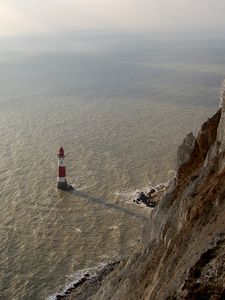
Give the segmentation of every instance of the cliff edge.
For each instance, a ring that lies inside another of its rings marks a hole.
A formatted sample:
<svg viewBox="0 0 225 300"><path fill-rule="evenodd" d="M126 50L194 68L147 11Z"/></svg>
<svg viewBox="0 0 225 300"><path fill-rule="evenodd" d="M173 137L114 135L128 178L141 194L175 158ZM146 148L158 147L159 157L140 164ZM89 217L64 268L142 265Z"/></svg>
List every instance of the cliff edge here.
<svg viewBox="0 0 225 300"><path fill-rule="evenodd" d="M108 299L127 300L148 299L153 300L198 299L225 299L225 161L225 93L223 97L222 106L215 115L203 124L197 138L190 134L179 149L178 157L177 176L170 186L166 195L162 198L157 207L153 209L149 222L143 233L142 242L138 244L135 252L132 256L120 262L111 273L103 278L96 289L87 282L65 297L65 299L87 299L104 300Z"/></svg>

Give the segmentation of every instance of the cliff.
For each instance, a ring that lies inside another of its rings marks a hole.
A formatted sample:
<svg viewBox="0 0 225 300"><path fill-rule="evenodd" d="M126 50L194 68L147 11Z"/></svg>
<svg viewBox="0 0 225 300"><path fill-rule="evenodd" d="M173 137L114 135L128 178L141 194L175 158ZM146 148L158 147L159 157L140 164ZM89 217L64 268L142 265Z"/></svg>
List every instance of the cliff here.
<svg viewBox="0 0 225 300"><path fill-rule="evenodd" d="M196 139L191 133L187 136L178 151L177 168L177 177L170 185L167 193L153 210L148 224L143 233L142 242L138 244L135 253L115 266L114 270L99 280L99 284L94 286L86 282L64 298L67 299L93 299L97 300L104 299L127 300L148 299L153 300L198 299L225 299L225 160L225 94L224 94L222 106L214 116L205 122Z"/></svg>

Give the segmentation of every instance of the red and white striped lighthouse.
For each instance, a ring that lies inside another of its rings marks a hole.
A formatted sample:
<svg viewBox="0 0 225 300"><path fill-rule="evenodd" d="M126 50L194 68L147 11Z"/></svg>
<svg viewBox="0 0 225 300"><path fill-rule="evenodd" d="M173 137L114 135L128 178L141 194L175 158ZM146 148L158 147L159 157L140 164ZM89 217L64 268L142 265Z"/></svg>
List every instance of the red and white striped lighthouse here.
<svg viewBox="0 0 225 300"><path fill-rule="evenodd" d="M64 154L64 150L61 146L58 153L58 172L57 183L57 187L63 190L69 190L73 189L71 185L68 185L66 178L66 169L64 161L65 156Z"/></svg>

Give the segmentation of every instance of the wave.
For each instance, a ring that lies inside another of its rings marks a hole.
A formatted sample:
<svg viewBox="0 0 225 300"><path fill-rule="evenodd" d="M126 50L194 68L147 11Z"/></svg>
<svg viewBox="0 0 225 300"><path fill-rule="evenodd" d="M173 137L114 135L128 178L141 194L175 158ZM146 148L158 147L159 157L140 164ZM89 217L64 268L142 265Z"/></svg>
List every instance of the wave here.
<svg viewBox="0 0 225 300"><path fill-rule="evenodd" d="M45 300L57 300L57 297L62 296L62 297L69 293L70 291L83 283L87 280L93 279L93 278L97 277L99 273L103 271L109 264L110 263L102 263L97 266L92 268L87 268L80 270L79 270L73 274L69 277L64 288L60 291L59 292L47 297L47 299Z"/></svg>
<svg viewBox="0 0 225 300"><path fill-rule="evenodd" d="M122 199L120 200L124 200L128 202L132 202L133 204L133 200L137 198L140 194L141 192L145 192L143 193L147 194L153 189L157 190L156 191L161 187L165 187L165 188L169 186L170 182L169 180L168 182L164 182L153 185L154 184L150 183L146 186L143 187L139 189L134 190L130 189L131 190L117 191L115 194L116 197Z"/></svg>

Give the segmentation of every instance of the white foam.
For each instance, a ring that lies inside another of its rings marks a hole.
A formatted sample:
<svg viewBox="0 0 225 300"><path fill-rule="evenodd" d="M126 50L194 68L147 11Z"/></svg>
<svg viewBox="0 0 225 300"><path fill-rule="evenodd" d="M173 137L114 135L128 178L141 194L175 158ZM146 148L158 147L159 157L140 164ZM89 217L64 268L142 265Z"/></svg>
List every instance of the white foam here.
<svg viewBox="0 0 225 300"><path fill-rule="evenodd" d="M74 287L74 284L78 283L82 278L91 279L97 276L98 272L102 271L108 264L106 263L102 263L96 267L91 268L87 268L80 270L79 270L73 274L69 277L65 286L62 290L57 293L50 296L47 296L49 297L45 300L56 300L56 296L59 295L63 296L69 289ZM86 274L90 275L87 277L84 275Z"/></svg>
<svg viewBox="0 0 225 300"><path fill-rule="evenodd" d="M118 229L118 226L110 226L109 229Z"/></svg>
<svg viewBox="0 0 225 300"><path fill-rule="evenodd" d="M141 189L133 190L117 191L115 194L116 197L128 202L131 203L131 202L135 204L136 205L133 201L135 199L137 199L141 192L145 192L143 193L148 194L151 190L152 189L158 189L162 186L166 188L167 188L170 182L169 180L168 182L156 184L157 185L152 185L151 181L149 184L149 185L142 187ZM175 174L175 172L171 170L169 173L172 175L173 174ZM146 207L146 205L141 203L140 202L140 206Z"/></svg>

